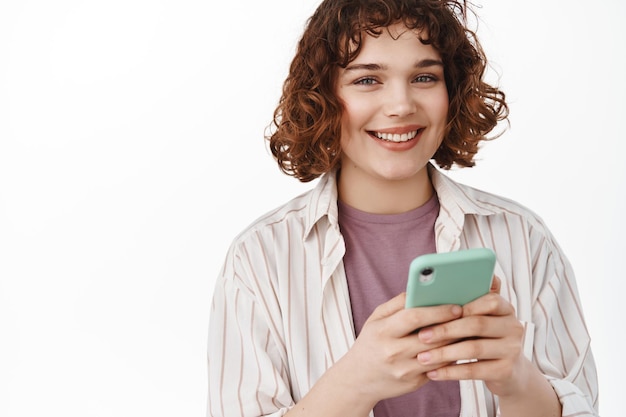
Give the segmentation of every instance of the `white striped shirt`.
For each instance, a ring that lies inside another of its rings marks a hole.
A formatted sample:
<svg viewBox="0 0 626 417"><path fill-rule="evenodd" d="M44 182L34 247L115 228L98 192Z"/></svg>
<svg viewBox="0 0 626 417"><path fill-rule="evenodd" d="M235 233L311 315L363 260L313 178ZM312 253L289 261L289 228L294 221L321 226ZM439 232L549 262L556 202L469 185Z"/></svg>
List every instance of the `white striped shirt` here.
<svg viewBox="0 0 626 417"><path fill-rule="evenodd" d="M346 249L338 224L336 177L332 172L321 177L316 187L256 221L234 240L216 284L211 312L208 353L209 378L208 417L281 416L303 397L327 369L349 350L355 340L349 296L342 259ZM563 416L597 416L598 402L597 376L574 276L570 265L541 219L532 212L516 203L457 183L430 165L430 175L441 205L435 228L437 252L445 252L474 247L491 247L497 255L496 275L502 280L501 295L515 307L518 319L525 325L524 351L551 382L563 406ZM481 381L461 381L461 417L483 417L499 415L497 401Z"/></svg>

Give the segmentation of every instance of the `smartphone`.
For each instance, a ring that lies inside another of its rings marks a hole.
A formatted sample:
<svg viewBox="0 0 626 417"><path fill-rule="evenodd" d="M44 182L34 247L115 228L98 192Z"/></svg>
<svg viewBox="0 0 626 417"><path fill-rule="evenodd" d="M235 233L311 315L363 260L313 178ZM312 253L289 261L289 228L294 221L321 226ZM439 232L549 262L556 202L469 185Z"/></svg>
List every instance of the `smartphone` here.
<svg viewBox="0 0 626 417"><path fill-rule="evenodd" d="M489 248L475 248L452 252L428 254L417 257L411 262L407 285L406 308L430 306L448 304L464 305L486 294L490 291L495 264L495 253Z"/></svg>

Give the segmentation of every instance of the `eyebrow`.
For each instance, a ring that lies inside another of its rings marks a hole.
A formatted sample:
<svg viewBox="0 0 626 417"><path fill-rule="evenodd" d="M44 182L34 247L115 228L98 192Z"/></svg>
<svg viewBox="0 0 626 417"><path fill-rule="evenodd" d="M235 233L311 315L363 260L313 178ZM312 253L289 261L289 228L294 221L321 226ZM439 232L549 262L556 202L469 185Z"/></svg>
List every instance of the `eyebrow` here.
<svg viewBox="0 0 626 417"><path fill-rule="evenodd" d="M367 71L379 71L389 69L386 65L382 64L370 63L364 64L352 64L346 67L344 71L366 70ZM436 59L424 59L416 62L413 68L426 68L434 66L439 66L443 67L443 61Z"/></svg>

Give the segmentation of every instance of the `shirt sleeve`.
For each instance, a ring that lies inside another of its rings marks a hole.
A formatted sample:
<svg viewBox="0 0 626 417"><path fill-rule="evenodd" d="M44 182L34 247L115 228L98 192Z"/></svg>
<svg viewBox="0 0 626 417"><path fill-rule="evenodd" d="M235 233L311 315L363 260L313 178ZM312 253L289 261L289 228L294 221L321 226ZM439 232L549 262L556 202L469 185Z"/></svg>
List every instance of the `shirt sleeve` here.
<svg viewBox="0 0 626 417"><path fill-rule="evenodd" d="M254 273L254 265L238 254L236 249L231 248L215 287L210 317L208 344L208 417L228 417L283 416L293 405L287 375L285 354L275 328L279 327L268 314L261 297L253 290L254 286L248 283L254 280L247 276Z"/></svg>
<svg viewBox="0 0 626 417"><path fill-rule="evenodd" d="M551 383L561 402L563 416L598 416L598 388L596 368L590 345L591 340L587 329L572 267L552 237L549 235L538 242L533 261L535 281L536 302L533 308L533 321L535 325L535 334L533 360Z"/></svg>

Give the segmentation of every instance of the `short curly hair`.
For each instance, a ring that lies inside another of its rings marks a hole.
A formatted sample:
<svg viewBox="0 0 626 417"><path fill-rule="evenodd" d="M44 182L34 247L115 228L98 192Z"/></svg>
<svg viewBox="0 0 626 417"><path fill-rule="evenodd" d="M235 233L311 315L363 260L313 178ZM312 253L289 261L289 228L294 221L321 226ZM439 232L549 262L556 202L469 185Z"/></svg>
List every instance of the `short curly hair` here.
<svg viewBox="0 0 626 417"><path fill-rule="evenodd" d="M482 81L487 62L484 52L473 31L467 28L467 14L469 9L465 1L429 0L324 0L308 21L283 87L282 96L276 109L267 139L270 149L282 171L304 182L310 181L331 170L339 164L341 159L340 135L343 106L336 93L336 84L339 68L344 68L357 57L361 49L363 37L368 35L379 36L383 29L397 22L401 22L411 29L419 30L428 37L420 40L425 44L431 44L441 55L444 65L445 81L449 98L448 121L443 142L432 158L441 168L448 169L454 164L464 167L472 167L479 143L502 120L509 116L504 92Z"/></svg>

